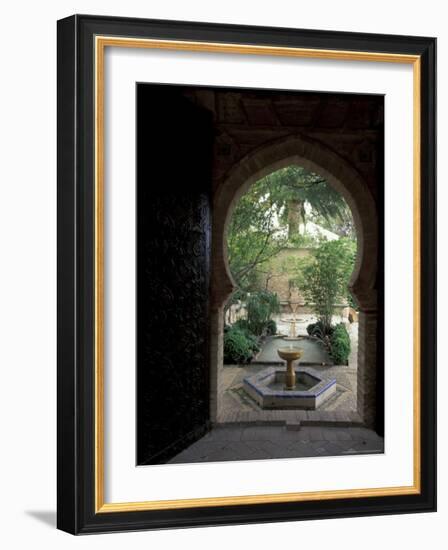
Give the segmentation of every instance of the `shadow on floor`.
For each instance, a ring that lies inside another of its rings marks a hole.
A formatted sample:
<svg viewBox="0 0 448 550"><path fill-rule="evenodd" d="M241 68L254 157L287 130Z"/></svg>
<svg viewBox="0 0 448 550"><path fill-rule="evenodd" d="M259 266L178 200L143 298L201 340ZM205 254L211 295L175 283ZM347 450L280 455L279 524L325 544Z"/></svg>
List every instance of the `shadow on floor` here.
<svg viewBox="0 0 448 550"><path fill-rule="evenodd" d="M53 528L56 528L56 511L52 510L28 510L24 512L29 516L30 516L44 524Z"/></svg>

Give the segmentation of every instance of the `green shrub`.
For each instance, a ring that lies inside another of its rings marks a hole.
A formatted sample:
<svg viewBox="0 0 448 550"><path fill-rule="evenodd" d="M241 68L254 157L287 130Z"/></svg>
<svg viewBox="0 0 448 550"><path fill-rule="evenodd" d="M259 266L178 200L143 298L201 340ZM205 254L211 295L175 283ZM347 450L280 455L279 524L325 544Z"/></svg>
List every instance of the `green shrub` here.
<svg viewBox="0 0 448 550"><path fill-rule="evenodd" d="M233 324L232 327L235 331L235 329L239 330L244 333L249 343L251 350L255 353L259 351L260 347L257 336L252 333L249 328L248 321L245 319L240 319Z"/></svg>
<svg viewBox="0 0 448 550"><path fill-rule="evenodd" d="M340 323L334 327L333 333L330 337L330 352L333 359L334 363L340 365L344 365L348 363L348 359L351 349L350 338L346 328L344 324Z"/></svg>
<svg viewBox="0 0 448 550"><path fill-rule="evenodd" d="M266 331L268 335L273 335L277 334L277 327L276 322L272 319L271 319L267 322L266 327Z"/></svg>
<svg viewBox="0 0 448 550"><path fill-rule="evenodd" d="M242 330L243 333L246 338L249 347L253 353L253 354L257 353L260 349L260 344L259 346L258 338L248 330Z"/></svg>
<svg viewBox="0 0 448 550"><path fill-rule="evenodd" d="M248 341L250 348L254 354L260 351L260 346L258 340L258 338L254 335L250 333L245 333L246 337Z"/></svg>
<svg viewBox="0 0 448 550"><path fill-rule="evenodd" d="M250 337L242 329L232 327L224 333L224 364L245 364L249 362L256 351L258 351L258 344L255 339Z"/></svg>
<svg viewBox="0 0 448 550"><path fill-rule="evenodd" d="M317 321L316 323L312 323L308 325L306 329L308 334L315 337L322 339L326 336L331 336L334 331L334 327L330 326L331 327L325 327L321 321Z"/></svg>
<svg viewBox="0 0 448 550"><path fill-rule="evenodd" d="M247 319L238 319L232 326L234 329L237 328L243 331L244 332L249 332L250 334L249 323Z"/></svg>

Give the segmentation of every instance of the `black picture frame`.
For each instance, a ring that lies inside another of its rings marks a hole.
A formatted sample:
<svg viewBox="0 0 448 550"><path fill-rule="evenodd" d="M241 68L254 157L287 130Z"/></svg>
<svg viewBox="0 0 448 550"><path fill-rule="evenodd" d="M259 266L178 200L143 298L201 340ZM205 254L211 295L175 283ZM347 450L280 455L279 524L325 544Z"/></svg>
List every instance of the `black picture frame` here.
<svg viewBox="0 0 448 550"><path fill-rule="evenodd" d="M58 359L58 464L57 527L72 534L315 519L436 511L436 158L436 42L435 38L260 27L78 15L58 21ZM96 506L97 490L95 447L95 222L95 37L100 35L147 39L205 42L334 51L379 53L418 57L420 64L420 214L421 218L420 295L420 383L420 485L418 493L248 504L198 506L187 508L98 511Z"/></svg>

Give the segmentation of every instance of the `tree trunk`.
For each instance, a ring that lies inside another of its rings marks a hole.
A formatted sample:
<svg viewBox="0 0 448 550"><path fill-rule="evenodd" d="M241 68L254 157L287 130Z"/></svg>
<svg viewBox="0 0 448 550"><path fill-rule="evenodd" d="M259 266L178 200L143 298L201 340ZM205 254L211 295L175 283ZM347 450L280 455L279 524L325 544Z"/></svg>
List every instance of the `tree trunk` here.
<svg viewBox="0 0 448 550"><path fill-rule="evenodd" d="M287 210L288 208L288 238L290 239L299 236L299 230L301 211L302 205L301 201L294 199L288 200Z"/></svg>

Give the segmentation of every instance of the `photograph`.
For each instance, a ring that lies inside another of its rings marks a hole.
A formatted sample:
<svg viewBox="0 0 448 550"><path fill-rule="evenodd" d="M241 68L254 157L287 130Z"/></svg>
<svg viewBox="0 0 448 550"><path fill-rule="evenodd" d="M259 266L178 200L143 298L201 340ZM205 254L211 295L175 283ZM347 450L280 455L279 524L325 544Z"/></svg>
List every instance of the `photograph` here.
<svg viewBox="0 0 448 550"><path fill-rule="evenodd" d="M138 465L331 456L384 452L383 257L384 159L384 99L382 95L234 88L222 88L136 83L137 168L136 223L137 384L137 461Z"/></svg>

